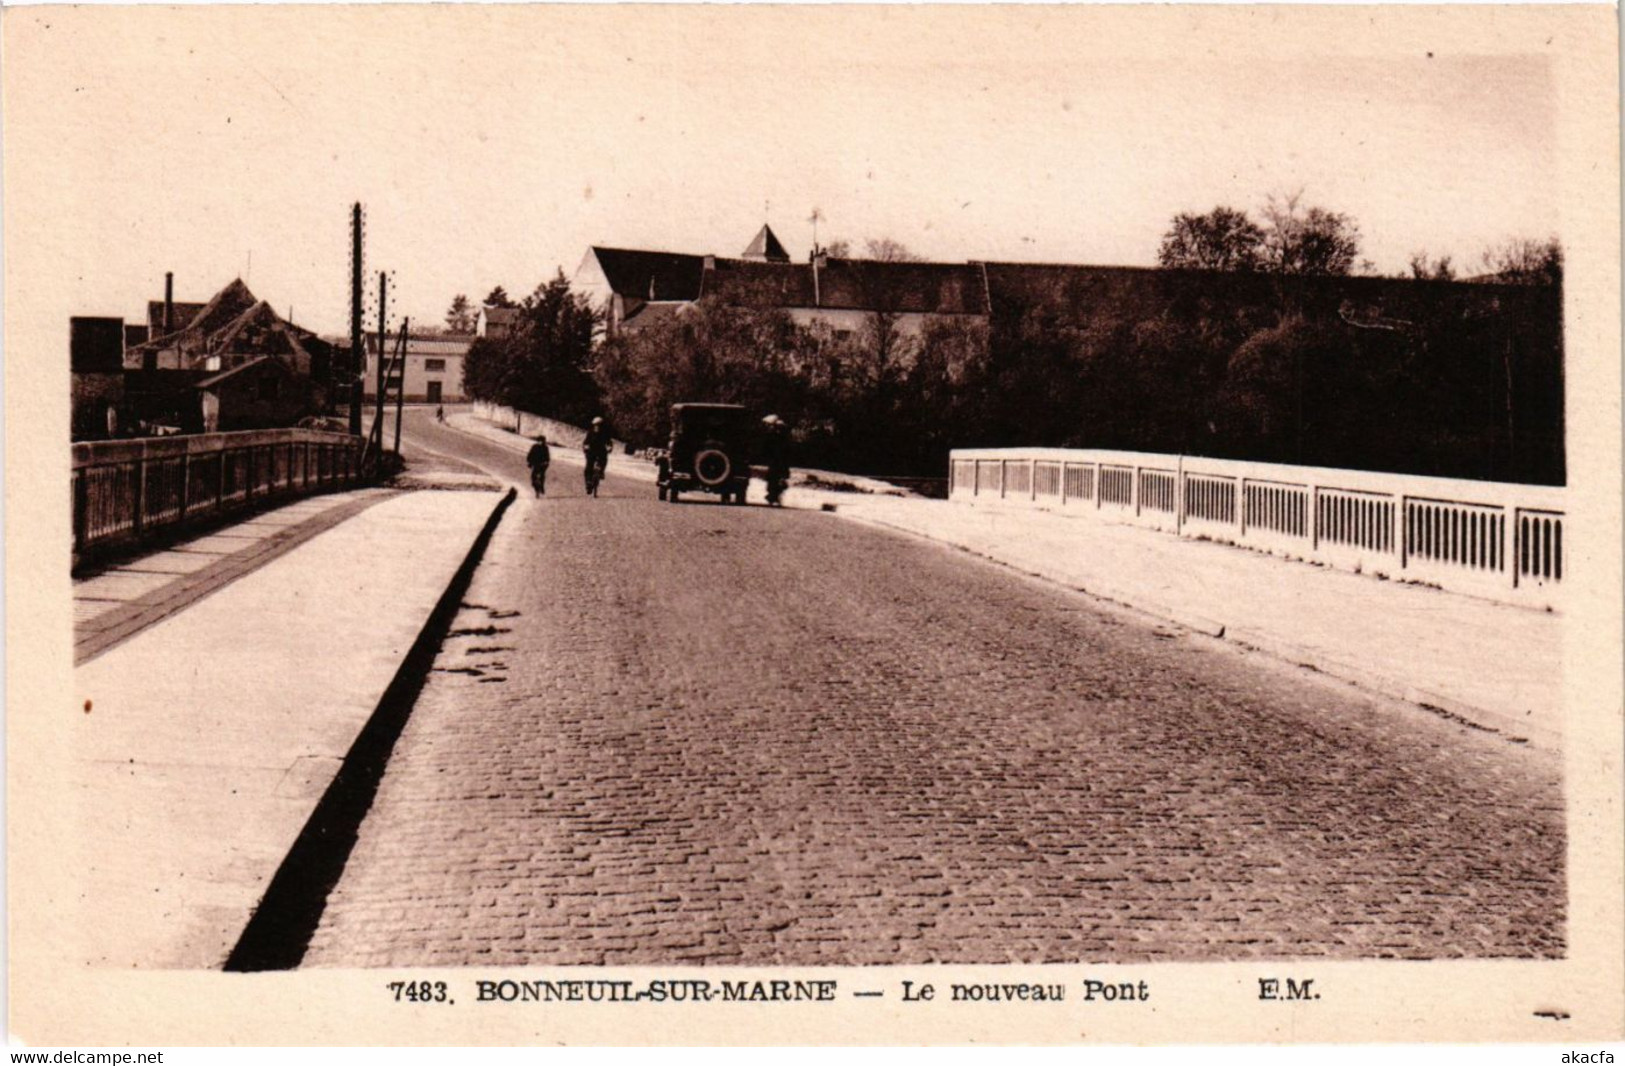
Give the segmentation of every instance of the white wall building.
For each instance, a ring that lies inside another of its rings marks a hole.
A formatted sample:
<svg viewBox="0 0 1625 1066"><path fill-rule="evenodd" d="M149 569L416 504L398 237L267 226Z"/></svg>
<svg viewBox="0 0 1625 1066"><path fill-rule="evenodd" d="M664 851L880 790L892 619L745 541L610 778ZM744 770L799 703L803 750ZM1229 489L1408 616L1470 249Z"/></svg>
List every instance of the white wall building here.
<svg viewBox="0 0 1625 1066"><path fill-rule="evenodd" d="M463 376L465 358L474 337L468 334L412 333L408 337L403 369L398 362L386 388L386 396L392 399L398 386L404 378L405 402L440 404L464 401ZM375 333L365 337L364 396L370 399L376 396L378 369L376 354L378 339ZM384 357L386 366L395 353L398 335L386 338Z"/></svg>

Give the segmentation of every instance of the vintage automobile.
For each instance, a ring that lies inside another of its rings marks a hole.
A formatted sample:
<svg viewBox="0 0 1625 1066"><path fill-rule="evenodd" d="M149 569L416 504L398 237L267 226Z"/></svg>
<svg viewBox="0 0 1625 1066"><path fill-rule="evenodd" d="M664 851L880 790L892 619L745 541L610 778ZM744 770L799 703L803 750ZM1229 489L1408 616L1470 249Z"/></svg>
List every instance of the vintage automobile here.
<svg viewBox="0 0 1625 1066"><path fill-rule="evenodd" d="M739 405L708 403L678 403L671 407L671 433L668 450L657 458L657 480L659 499L676 503L683 491L702 491L720 495L724 503L744 504L749 481L748 450L754 423L747 409Z"/></svg>

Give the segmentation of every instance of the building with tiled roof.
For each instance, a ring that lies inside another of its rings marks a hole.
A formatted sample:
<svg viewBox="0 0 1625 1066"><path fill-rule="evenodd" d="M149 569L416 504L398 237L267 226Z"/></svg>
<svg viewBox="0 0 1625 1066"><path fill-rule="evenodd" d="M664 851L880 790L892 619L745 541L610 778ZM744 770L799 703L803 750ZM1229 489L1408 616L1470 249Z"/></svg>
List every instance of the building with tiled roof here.
<svg viewBox="0 0 1625 1066"><path fill-rule="evenodd" d="M310 410L309 379L293 372L282 360L265 354L196 381L192 387L198 393L203 432L232 431L292 425Z"/></svg>
<svg viewBox="0 0 1625 1066"><path fill-rule="evenodd" d="M336 345L280 316L268 302L259 299L240 278L234 279L202 304L172 300L172 279L167 279L165 300L148 302L146 328L127 329L123 360L129 421L164 421L195 430L199 422L232 429L287 424L324 406L332 394L334 374L345 355ZM251 364L259 368L246 377L225 376Z"/></svg>
<svg viewBox="0 0 1625 1066"><path fill-rule="evenodd" d="M149 338L169 334L189 323L204 309L205 303L200 303L169 301L167 308L165 300L149 300L147 304L147 329Z"/></svg>
<svg viewBox="0 0 1625 1066"><path fill-rule="evenodd" d="M979 265L839 259L820 256L795 264L769 227L764 226L739 258L594 246L588 250L571 284L604 311L608 336L663 320L704 298L765 310L783 310L801 325L823 324L839 333L854 333L877 315L885 315L899 333L916 334L933 317L987 317L988 307L985 279Z"/></svg>
<svg viewBox="0 0 1625 1066"><path fill-rule="evenodd" d="M332 378L334 346L306 329L284 319L266 301L259 300L240 278L234 279L203 304L149 301L148 318L173 323L173 330L150 331L147 341L126 348L125 365L131 369L172 369L214 372L234 368L262 356L272 356L283 362L291 372L310 379L318 388L325 388Z"/></svg>

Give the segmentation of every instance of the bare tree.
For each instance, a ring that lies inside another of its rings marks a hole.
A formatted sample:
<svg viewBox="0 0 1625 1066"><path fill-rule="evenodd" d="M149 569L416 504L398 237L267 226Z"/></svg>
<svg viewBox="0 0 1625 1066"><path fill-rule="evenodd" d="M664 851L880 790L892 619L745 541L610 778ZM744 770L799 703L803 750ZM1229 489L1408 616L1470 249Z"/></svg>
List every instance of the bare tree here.
<svg viewBox="0 0 1625 1066"><path fill-rule="evenodd" d="M1522 238L1512 238L1487 248L1482 255L1482 262L1491 280L1512 284L1535 285L1561 285L1563 266L1563 251L1558 238L1552 237L1545 240Z"/></svg>
<svg viewBox="0 0 1625 1066"><path fill-rule="evenodd" d="M1232 271L1249 271L1258 268L1264 236L1263 230L1242 212L1228 207L1220 206L1205 215L1183 213L1176 215L1162 241L1158 256L1162 267Z"/></svg>
<svg viewBox="0 0 1625 1066"><path fill-rule="evenodd" d="M1452 263L1452 258L1447 255L1432 260L1425 250L1411 254L1409 262L1410 277L1419 280L1430 280L1449 281L1457 279Z"/></svg>
<svg viewBox="0 0 1625 1066"><path fill-rule="evenodd" d="M851 243L844 239L837 239L822 247L822 253L831 258L844 259L851 257Z"/></svg>
<svg viewBox="0 0 1625 1066"><path fill-rule="evenodd" d="M866 240L866 259L884 262L915 262L922 261L922 257L914 253L900 242L888 237Z"/></svg>
<svg viewBox="0 0 1625 1066"><path fill-rule="evenodd" d="M1278 273L1300 275L1348 275L1359 259L1360 235L1357 224L1349 216L1317 207L1305 207L1302 202L1303 194L1300 190L1289 195L1271 194L1262 212L1264 217L1262 255L1263 269Z"/></svg>

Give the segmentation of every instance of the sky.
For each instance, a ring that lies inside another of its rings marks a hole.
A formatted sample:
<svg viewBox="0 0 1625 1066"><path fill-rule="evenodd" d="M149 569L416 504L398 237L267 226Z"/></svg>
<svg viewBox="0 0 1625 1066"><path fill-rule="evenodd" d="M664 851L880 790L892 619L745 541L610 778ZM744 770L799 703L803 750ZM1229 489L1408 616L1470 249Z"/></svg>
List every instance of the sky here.
<svg viewBox="0 0 1625 1066"><path fill-rule="evenodd" d="M1097 9L454 8L12 8L4 16L7 281L26 262L54 279L7 307L48 346L73 314L140 316L174 270L177 300L203 300L237 275L294 321L328 333L346 330L349 204L366 204L369 295L379 269L393 271L391 314L440 324L453 294L479 299L498 283L518 297L562 269L571 275L590 244L738 255L765 220L798 259L808 255L816 206L821 240L892 237L927 258L1151 265L1171 216L1223 204L1255 212L1270 194L1303 190L1305 203L1349 214L1360 227L1364 257L1391 274L1421 249L1473 267L1484 246L1507 237L1561 235L1554 188L1560 87L1550 54L1564 44L1519 23L1465 35L1411 11L1403 26L1372 26L1379 16L1318 8L1103 12Z"/></svg>

